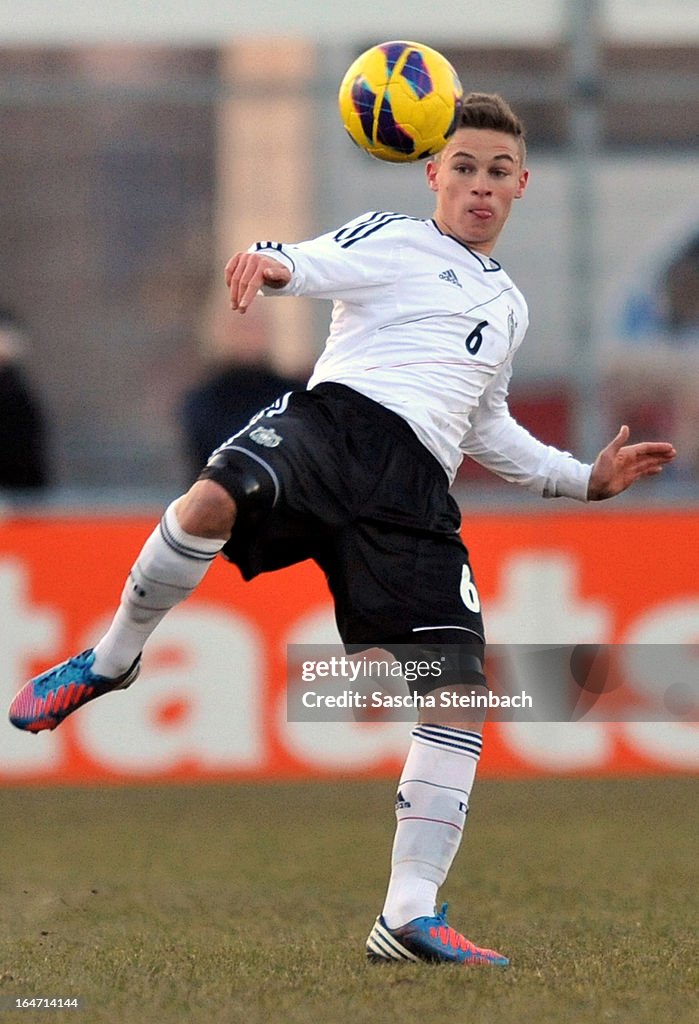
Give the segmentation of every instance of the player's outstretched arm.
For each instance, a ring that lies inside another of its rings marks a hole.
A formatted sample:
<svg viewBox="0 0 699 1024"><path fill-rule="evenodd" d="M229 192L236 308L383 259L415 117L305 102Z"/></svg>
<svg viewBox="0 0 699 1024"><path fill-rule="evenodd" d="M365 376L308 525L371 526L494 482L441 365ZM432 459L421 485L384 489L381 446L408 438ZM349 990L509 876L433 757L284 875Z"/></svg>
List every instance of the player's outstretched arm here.
<svg viewBox="0 0 699 1024"><path fill-rule="evenodd" d="M244 314L263 285L275 288L284 287L291 279L291 271L281 262L258 253L238 252L227 263L225 269L225 279L229 292L232 309Z"/></svg>
<svg viewBox="0 0 699 1024"><path fill-rule="evenodd" d="M588 500L603 500L614 496L624 491L640 478L660 473L664 465L675 457L676 452L672 444L661 442L647 442L631 445L626 445L629 435L629 427L624 425L613 440L600 452L593 466L588 487Z"/></svg>

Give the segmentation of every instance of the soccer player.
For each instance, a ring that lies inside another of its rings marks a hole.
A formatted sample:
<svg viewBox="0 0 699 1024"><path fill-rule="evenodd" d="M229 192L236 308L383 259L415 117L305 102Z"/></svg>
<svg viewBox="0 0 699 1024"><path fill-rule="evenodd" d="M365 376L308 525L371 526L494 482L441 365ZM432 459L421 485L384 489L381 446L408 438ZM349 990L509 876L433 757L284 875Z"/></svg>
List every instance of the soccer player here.
<svg viewBox="0 0 699 1024"><path fill-rule="evenodd" d="M483 686L484 633L477 587L460 533L460 513L448 490L464 455L545 497L566 496L583 502L613 497L644 476L658 473L676 453L670 443L629 444L625 426L589 466L535 439L509 416L507 394L513 357L526 335L527 309L523 296L491 254L515 201L524 195L528 181L523 126L498 95L470 94L459 127L442 152L426 164L427 182L437 205L431 220L380 212L366 213L337 230L300 244L260 242L232 257L224 271L233 309L245 314L258 294L315 296L334 300L329 337L306 390L285 395L217 449L190 490L169 506L132 567L111 626L96 646L28 682L13 701L9 714L15 726L31 731L51 729L87 701L135 680L144 643L170 608L193 592L219 551L238 565L245 579L311 557L324 570L334 600L338 630L349 653L376 647L417 652L429 662L443 657L444 675L424 681L426 692L448 684L459 692ZM366 941L369 959L506 965L507 957L469 942L436 911L436 897L459 847L482 744L482 720L465 712L463 718L422 709L399 782L391 872L385 904Z"/></svg>

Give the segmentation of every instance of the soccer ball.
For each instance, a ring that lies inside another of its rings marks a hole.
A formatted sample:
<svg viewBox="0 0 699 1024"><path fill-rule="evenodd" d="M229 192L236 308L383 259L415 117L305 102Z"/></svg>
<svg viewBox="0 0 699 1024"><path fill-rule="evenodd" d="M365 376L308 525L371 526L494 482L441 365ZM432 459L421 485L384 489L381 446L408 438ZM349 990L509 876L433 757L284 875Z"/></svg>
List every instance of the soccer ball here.
<svg viewBox="0 0 699 1024"><path fill-rule="evenodd" d="M348 69L341 83L338 100L341 119L351 139L361 148L376 158L391 162L412 162L437 153L456 129L462 105L463 90L456 72L443 55L428 46L410 41L389 41L372 47L360 55Z"/></svg>

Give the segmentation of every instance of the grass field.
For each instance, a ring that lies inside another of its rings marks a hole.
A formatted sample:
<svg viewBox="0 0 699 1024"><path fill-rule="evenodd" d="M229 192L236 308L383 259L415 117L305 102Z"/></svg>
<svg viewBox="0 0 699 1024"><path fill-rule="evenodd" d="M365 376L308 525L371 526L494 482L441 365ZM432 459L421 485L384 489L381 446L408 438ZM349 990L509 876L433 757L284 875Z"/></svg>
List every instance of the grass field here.
<svg viewBox="0 0 699 1024"><path fill-rule="evenodd" d="M610 1022L693 1024L699 1019L696 965L697 891L696 781L670 779L578 780L477 784L464 845L443 894L451 902L450 920L472 939L510 954L512 966L504 970L421 965L369 966L364 960L363 943L384 894L393 821L391 783L0 790L2 830L0 869L0 1000L13 996L82 997L84 1010L3 1011L1 1021L74 1020L83 1024L159 1022L372 1024L450 1021L474 1024L586 1024Z"/></svg>

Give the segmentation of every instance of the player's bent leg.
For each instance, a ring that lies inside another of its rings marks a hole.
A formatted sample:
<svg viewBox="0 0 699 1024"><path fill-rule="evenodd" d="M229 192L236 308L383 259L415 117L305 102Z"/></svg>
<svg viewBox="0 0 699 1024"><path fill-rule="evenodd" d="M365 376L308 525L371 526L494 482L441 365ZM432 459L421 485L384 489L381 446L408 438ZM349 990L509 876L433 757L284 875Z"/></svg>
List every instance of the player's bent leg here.
<svg viewBox="0 0 699 1024"><path fill-rule="evenodd" d="M200 477L186 494L168 507L158 525L144 545L126 580L117 611L106 633L96 646L29 680L11 703L9 719L17 728L32 732L53 729L85 703L114 690L126 688L138 675L142 650L147 640L167 613L196 589L213 561L229 539L239 512L249 520L249 511L271 506L276 495L266 470L256 468L245 455L223 451L214 455Z"/></svg>
<svg viewBox="0 0 699 1024"><path fill-rule="evenodd" d="M219 493L206 502L198 498L200 535L191 534L182 527L177 511L178 503L174 501L166 510L160 522L144 545L126 580L117 611L106 634L95 647L63 662L27 682L13 700L9 712L10 721L18 728L35 733L56 728L66 717L90 701L110 692L128 687L139 674L141 653L148 638L170 609L189 596L199 583L228 536L215 536L227 514L233 518L227 506L232 505L231 499L217 484L208 483L207 487ZM191 512L187 523L198 525ZM217 496L219 509L217 517L214 512Z"/></svg>

